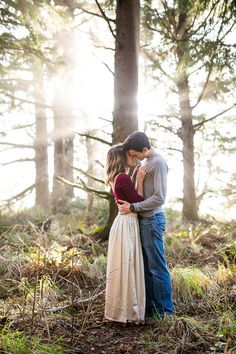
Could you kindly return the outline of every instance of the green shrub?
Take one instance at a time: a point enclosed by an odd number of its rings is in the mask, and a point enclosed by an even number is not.
[[[207,292],[207,288],[210,282],[210,278],[197,268],[193,267],[188,267],[184,268],[178,267],[172,268],[172,275],[173,289],[176,299],[177,297],[177,302],[180,301],[186,303],[188,303],[198,298],[202,298]]]
[[[53,343],[51,345],[42,343],[39,339],[35,337],[29,338],[25,335],[19,331],[13,331],[9,329],[4,328],[1,333],[0,340],[0,350],[7,353],[16,354],[63,354],[62,348],[58,345]]]

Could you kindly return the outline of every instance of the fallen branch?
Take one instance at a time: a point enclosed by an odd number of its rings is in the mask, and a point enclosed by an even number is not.
[[[84,303],[89,302],[96,299],[97,298],[101,295],[105,293],[105,289],[100,292],[87,298],[81,299],[75,299],[74,304],[74,305],[78,305]],[[61,311],[70,307],[71,307],[71,302],[70,304],[66,304],[62,306],[58,307],[56,307],[49,309],[45,309],[46,312],[51,312],[55,313],[56,312]],[[41,311],[36,312],[39,314],[40,312]]]

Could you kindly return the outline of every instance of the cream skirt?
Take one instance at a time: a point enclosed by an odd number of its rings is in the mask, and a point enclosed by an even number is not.
[[[136,213],[129,213],[131,214],[122,215],[118,214],[111,228],[109,238],[107,264],[107,279],[106,286],[105,309],[105,318],[112,321],[123,322],[139,322],[144,321],[145,307],[145,293],[144,272],[143,259],[140,239],[138,218]]]

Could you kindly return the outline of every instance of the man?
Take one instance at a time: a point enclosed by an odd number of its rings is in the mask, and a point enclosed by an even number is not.
[[[162,209],[166,196],[166,191],[168,167],[163,157],[152,148],[148,138],[144,132],[134,132],[128,136],[123,145],[128,154],[135,159],[143,160],[146,158],[145,164],[148,171],[144,180],[144,201],[131,204],[125,201],[120,200],[118,206],[121,213],[137,212],[139,216],[141,243],[142,242],[145,273],[146,299],[146,316],[147,318],[157,314],[162,317],[168,315],[172,315],[174,311],[172,299],[172,289],[170,275],[164,255],[164,245],[163,236],[166,226],[166,218]]]

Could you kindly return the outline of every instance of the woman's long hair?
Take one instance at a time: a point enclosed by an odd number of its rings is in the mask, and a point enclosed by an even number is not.
[[[106,169],[106,185],[111,185],[114,181],[114,180],[118,173],[126,172],[127,166],[127,156],[122,144],[118,144],[111,147],[107,154]]]

